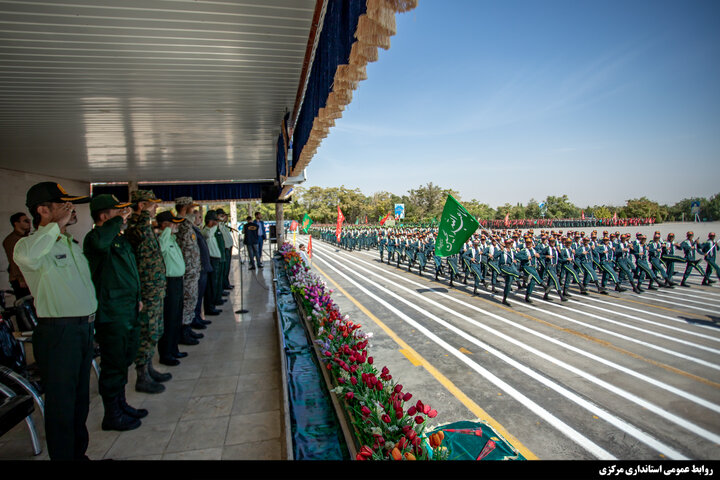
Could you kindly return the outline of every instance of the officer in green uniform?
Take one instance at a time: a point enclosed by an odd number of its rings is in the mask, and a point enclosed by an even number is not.
[[[525,248],[519,251],[517,255],[522,271],[528,275],[528,282],[526,288],[525,302],[532,303],[530,297],[536,284],[540,285],[544,288],[544,293],[548,293],[550,288],[549,284],[545,284],[537,271],[537,260],[540,256],[533,246],[531,237],[525,240]]]
[[[521,276],[517,268],[517,261],[512,246],[515,242],[511,239],[507,239],[505,242],[505,250],[499,253],[499,267],[501,272],[505,279],[505,284],[502,303],[510,307],[510,303],[507,301],[507,297],[511,290],[511,284]]]
[[[83,249],[89,263],[98,301],[98,308],[95,325],[95,337],[100,347],[101,363],[99,383],[99,392],[102,398],[105,412],[101,429],[123,431],[138,428],[141,424],[140,419],[148,414],[147,410],[139,410],[127,405],[125,392],[128,376],[128,369],[135,359],[139,344],[139,324],[138,315],[142,307],[140,291],[140,282],[133,250],[122,231],[131,211],[128,203],[122,203],[113,195],[101,194],[91,200],[90,210],[95,226],[84,238]]]
[[[694,233],[689,231],[686,236],[686,240],[681,243],[681,247],[685,255],[686,268],[680,285],[684,287],[690,287],[686,282],[690,275],[693,268],[697,270],[704,279],[704,274],[698,265],[701,259],[696,259],[695,256],[698,246],[698,242],[693,239]]]
[[[230,258],[227,257],[225,238],[221,229],[221,219],[218,215],[216,210],[216,215],[217,225],[214,231],[214,236],[216,240],[220,255],[219,271],[216,273],[217,277],[217,289],[214,290],[215,296],[215,305],[223,305],[226,301],[223,297],[224,288],[223,290],[226,265],[229,269]]]
[[[166,286],[166,269],[156,234],[151,223],[157,209],[157,205],[161,200],[156,198],[151,190],[136,190],[131,193],[133,213],[128,221],[126,235],[134,250],[141,284],[141,297],[144,309],[140,312],[140,344],[135,360],[137,374],[136,391],[148,393],[162,393],[166,387],[157,381],[163,376],[153,368],[152,361],[157,344],[163,333],[163,309]]]
[[[89,440],[86,424],[89,408],[89,381],[91,364],[94,352],[94,320],[97,307],[97,301],[88,263],[80,248],[66,231],[66,226],[77,220],[72,203],[87,203],[88,196],[70,196],[60,185],[53,182],[42,182],[31,187],[27,192],[26,203],[37,229],[32,235],[20,239],[15,245],[13,256],[34,298],[38,323],[33,332],[33,351],[41,376],[45,398],[44,418],[46,443],[51,460],[76,460],[87,459],[86,452]]]

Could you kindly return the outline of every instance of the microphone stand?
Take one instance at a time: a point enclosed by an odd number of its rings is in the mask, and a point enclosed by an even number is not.
[[[248,313],[248,310],[244,309],[244,299],[243,276],[243,267],[244,263],[242,258],[243,252],[243,248],[239,246],[240,273],[240,288],[241,306],[240,310],[235,311],[236,314],[241,314]]]

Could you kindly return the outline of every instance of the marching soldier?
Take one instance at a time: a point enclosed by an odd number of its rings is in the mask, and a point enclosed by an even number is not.
[[[601,284],[603,288],[607,285],[607,279],[610,278],[615,285],[615,290],[619,292],[627,291],[626,289],[620,286],[620,283],[614,269],[614,265],[615,255],[613,246],[612,246],[610,237],[605,236],[603,239],[603,243],[597,246],[596,248],[602,273],[602,279]]]
[[[663,242],[661,259],[667,266],[667,276],[671,281],[675,273],[674,270],[675,263],[680,262],[684,262],[684,258],[675,254],[675,248],[680,249],[679,245],[675,243],[674,239],[675,237],[674,233],[669,233],[665,242]]]
[[[658,287],[660,285],[658,280],[654,273],[651,269],[647,259],[648,251],[646,244],[645,246],[646,237],[642,234],[638,239],[638,243],[634,245],[633,254],[635,257],[638,270],[638,289],[642,292],[643,290],[641,286],[646,274],[648,275],[649,279],[648,290],[657,290],[657,288],[652,286],[654,282],[658,283]]]
[[[649,261],[657,277],[658,273],[665,281],[665,286],[671,288],[675,285],[672,281],[670,276],[666,272],[663,266],[661,258],[662,256],[662,249],[661,236],[659,231],[656,231],[652,242],[647,246]]]
[[[505,280],[505,284],[502,303],[508,306],[511,306],[507,300],[507,297],[510,292],[513,281],[519,278],[520,274],[517,269],[517,260],[515,259],[515,255],[512,249],[513,241],[514,240],[508,239],[505,242],[505,248],[499,255],[499,268]]]
[[[552,281],[561,300],[562,301],[567,301],[567,297],[561,293],[557,270],[559,259],[559,252],[556,246],[556,238],[553,236],[548,239],[548,244],[543,253],[545,259],[544,278],[547,278],[546,283],[546,290],[542,299],[548,301],[548,296],[551,284],[550,281]]]
[[[717,242],[715,240],[715,233],[711,231],[708,235],[708,240],[701,245],[699,250],[702,253],[707,264],[706,271],[702,283],[704,285],[709,285],[715,283],[715,281],[711,279],[712,271],[714,270],[719,280],[720,278],[720,269],[716,261],[716,257],[718,246]]]
[[[571,295],[567,292],[571,277],[573,278],[578,285],[583,295],[588,295],[587,290],[579,278],[578,273],[575,268],[575,259],[572,247],[572,238],[565,238],[565,247],[560,250],[560,257],[559,259],[561,267],[564,270],[565,278],[563,290],[563,296],[571,299]]]
[[[622,283],[624,277],[627,276],[628,280],[632,287],[634,293],[642,293],[638,285],[636,285],[629,261],[630,251],[629,245],[626,240],[629,236],[626,234],[618,236],[618,242],[614,245],[614,249],[616,260],[616,264],[619,269],[619,282]]]
[[[140,344],[135,360],[137,378],[135,387],[136,391],[148,393],[162,393],[166,387],[157,381],[162,376],[152,367],[152,360],[157,343],[163,332],[163,309],[166,286],[165,266],[156,234],[153,230],[151,223],[157,209],[157,205],[161,200],[156,198],[151,190],[136,190],[131,193],[133,212],[129,220],[126,234],[135,254],[141,285],[141,299],[144,307],[140,314]]]
[[[582,244],[577,249],[575,253],[576,255],[576,260],[579,259],[579,263],[584,273],[583,286],[587,287],[588,279],[592,278],[593,282],[596,286],[600,294],[607,294],[606,289],[602,287],[599,283],[592,259],[592,250],[590,246],[590,238],[586,237],[583,237]]]
[[[530,297],[534,288],[535,284],[542,285],[546,294],[549,290],[549,286],[543,282],[536,268],[537,264],[537,260],[540,256],[532,245],[532,239],[528,237],[525,241],[525,248],[518,252],[517,257],[520,262],[522,270],[527,274],[529,278],[526,289],[525,302],[532,303]]]
[[[496,237],[491,237],[490,244],[485,248],[484,254],[487,259],[487,265],[491,274],[491,279],[492,293],[496,293],[496,287],[498,275],[501,275],[499,264],[499,257],[501,250],[498,244]]]
[[[705,273],[697,266],[701,259],[696,259],[695,256],[697,248],[697,241],[693,239],[694,233],[689,231],[686,236],[686,240],[682,242],[681,247],[685,255],[686,268],[680,285],[684,287],[690,287],[686,282],[693,268],[697,270],[703,278]]]

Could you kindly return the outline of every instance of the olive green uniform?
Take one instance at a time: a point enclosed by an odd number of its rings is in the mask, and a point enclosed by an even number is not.
[[[83,245],[85,255],[88,259],[98,301],[98,308],[95,325],[95,337],[99,344],[101,356],[101,366],[99,384],[99,394],[105,398],[111,398],[121,394],[127,383],[127,372],[138,351],[140,330],[138,315],[138,309],[141,298],[140,289],[140,281],[134,253],[125,235],[121,233],[124,218],[117,216],[90,231],[85,237]]]

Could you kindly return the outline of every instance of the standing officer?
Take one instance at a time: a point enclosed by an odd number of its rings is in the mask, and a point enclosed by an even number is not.
[[[96,295],[87,259],[66,229],[74,213],[73,203],[87,203],[88,196],[70,196],[60,185],[53,182],[42,182],[31,187],[27,192],[26,203],[37,229],[34,234],[19,240],[15,246],[13,258],[26,281],[34,300],[39,322],[33,332],[33,350],[43,383],[45,398],[45,434],[49,455],[52,460],[84,460],[89,438],[86,423],[89,407],[89,381],[91,364],[94,353],[94,320],[97,307]]]
[[[702,253],[707,264],[705,275],[702,282],[703,285],[709,285],[715,283],[711,278],[712,271],[714,270],[719,280],[720,278],[720,269],[716,262],[716,257],[718,246],[717,242],[715,240],[715,233],[711,231],[708,235],[708,240],[700,246],[700,252]]]
[[[203,329],[207,326],[204,321],[196,315],[196,308],[198,304],[200,279],[202,269],[200,247],[197,239],[198,235],[193,224],[195,216],[192,211],[194,207],[198,206],[191,197],[180,197],[175,199],[175,207],[178,217],[186,220],[177,224],[176,242],[180,248],[185,266],[185,273],[183,277],[183,299],[181,332],[185,325],[189,325],[193,328]],[[178,357],[179,351],[176,347],[171,354],[176,358],[184,358],[187,354]]]
[[[257,222],[252,221],[251,217],[249,215],[246,219],[246,223],[243,228],[243,241],[247,248],[249,263],[249,270],[255,270],[255,264],[257,261],[258,269],[261,265],[261,254],[258,250],[259,234],[259,228]]]
[[[9,282],[13,289],[14,295],[17,300],[26,296],[30,295],[30,291],[18,267],[13,258],[13,251],[16,244],[20,239],[28,236],[31,229],[31,225],[29,217],[23,212],[14,213],[10,218],[10,222],[13,227],[13,231],[4,239],[3,245],[8,261]]]
[[[95,226],[84,238],[83,249],[89,263],[98,301],[98,308],[95,326],[95,337],[100,347],[101,365],[99,383],[99,393],[102,397],[105,412],[101,429],[124,431],[138,428],[141,424],[140,419],[148,414],[147,410],[133,408],[127,404],[125,392],[128,376],[128,370],[136,356],[139,344],[139,313],[142,309],[140,282],[134,254],[131,246],[122,231],[131,213],[130,203],[122,203],[113,195],[101,194],[91,200],[90,210]]]
[[[222,292],[223,254],[218,243],[217,227],[218,221],[217,215],[215,210],[210,210],[206,213],[205,220],[205,226],[201,231],[207,242],[211,265],[213,270],[209,278],[205,294],[205,309],[214,308],[218,303],[222,304]],[[219,238],[222,239],[221,233]],[[217,301],[219,296],[220,302]],[[196,339],[194,343],[198,343]]]
[[[263,268],[262,258],[263,252],[263,244],[267,236],[264,223],[262,220],[262,216],[260,212],[255,212],[255,222],[258,228],[258,257],[257,255],[258,262],[258,268]]]
[[[224,245],[224,270],[222,280],[222,285],[225,290],[230,290],[234,289],[234,285],[230,284],[229,277],[232,256],[233,242],[233,238],[228,223],[228,217],[225,211],[221,208],[216,210],[219,221],[218,230],[222,234]]]
[[[206,293],[213,271],[212,265],[210,259],[208,244],[202,232],[199,227],[202,223],[202,217],[199,211],[194,211],[192,215],[193,220],[192,225],[199,249],[201,267],[198,285],[198,293],[197,302],[195,308],[195,318],[192,323],[201,323],[207,326],[211,321],[202,318],[201,314],[204,306],[204,311],[205,317],[218,315],[223,311],[205,301]],[[187,355],[186,353],[177,358],[181,358]],[[184,320],[183,325],[187,324]]]
[[[165,365],[174,366],[180,363],[174,354],[178,349],[181,330],[190,327],[182,324],[183,316],[183,297],[185,264],[181,250],[174,237],[174,233],[178,230],[178,224],[186,222],[184,218],[175,217],[170,211],[164,211],[157,215],[156,220],[161,232],[158,239],[166,268],[166,292],[163,307],[163,333],[158,343],[158,351],[161,363]]]
[[[160,393],[165,390],[165,386],[158,382],[162,375],[152,367],[152,360],[157,343],[163,332],[163,310],[166,287],[166,269],[156,234],[151,224],[157,209],[157,205],[161,200],[156,198],[151,190],[136,190],[131,193],[133,213],[129,219],[126,234],[135,254],[141,285],[141,297],[144,309],[140,312],[140,345],[135,360],[137,375],[135,388],[137,392]]]

